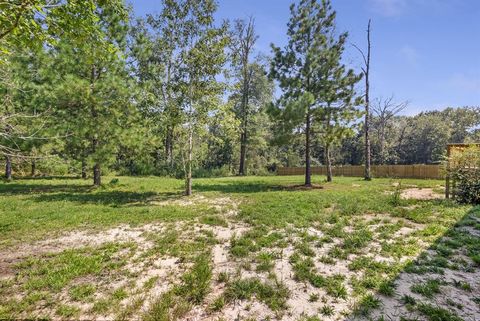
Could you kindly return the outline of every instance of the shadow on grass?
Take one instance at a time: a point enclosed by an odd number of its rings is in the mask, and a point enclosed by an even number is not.
[[[23,184],[12,182],[5,184],[0,184],[0,196],[32,195],[32,200],[39,202],[59,202],[63,201],[72,202],[83,204],[96,204],[112,206],[116,207],[128,205],[133,206],[144,206],[153,201],[163,201],[179,197],[183,194],[179,192],[164,192],[160,193],[153,191],[138,192],[115,190],[109,186],[97,188],[90,185],[74,184],[64,184],[52,185],[48,182],[42,183],[34,183],[35,179],[31,179],[32,183]]]
[[[63,201],[74,202],[82,204],[97,204],[114,206],[131,205],[137,205],[139,206],[146,205],[153,200],[164,200],[179,194],[173,193],[165,193],[159,194],[155,192],[138,192],[116,191],[94,191],[96,192],[78,193],[60,193],[40,195],[34,198],[35,201],[40,202],[56,202]]]
[[[349,321],[358,320],[407,320],[450,321],[473,320],[480,314],[480,293],[477,287],[477,280],[480,275],[480,205],[469,211],[444,233],[433,241],[428,248],[423,251],[411,262],[406,265],[379,288],[374,288],[374,296],[365,296],[355,307],[354,311],[345,319]],[[378,263],[372,262],[363,267],[365,273],[369,273],[378,269]],[[456,203],[446,200],[440,200],[434,202],[449,207]],[[430,288],[429,284],[436,283],[440,284],[438,289]]]
[[[14,176],[13,179],[13,181],[18,180],[34,180],[32,181],[39,180],[79,180],[82,178],[79,176],[54,176],[56,175],[50,176],[45,176],[39,175],[37,176],[22,176],[18,177]],[[87,179],[83,180],[86,181],[87,181]]]
[[[211,184],[193,183],[193,190],[199,192],[210,192],[233,193],[258,193],[263,192],[286,191],[307,191],[314,190],[323,189],[323,186],[319,185],[313,185],[309,187],[302,185],[295,184],[277,185],[268,184],[260,182],[254,183],[249,183],[233,182],[235,183],[219,184]]]
[[[74,184],[61,184],[57,185],[41,184],[28,184],[8,183],[6,184],[0,184],[0,195],[24,195],[44,193],[56,193],[60,192],[71,193],[87,192],[91,191],[94,187],[88,185]]]

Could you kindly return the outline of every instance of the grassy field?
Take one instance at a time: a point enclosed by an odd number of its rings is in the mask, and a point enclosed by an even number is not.
[[[334,183],[324,183],[324,177],[313,177],[317,188],[306,190],[300,187],[303,177],[263,177],[200,179],[194,181],[194,197],[182,197],[183,181],[152,177],[145,178],[113,177],[104,180],[110,183],[93,190],[87,181],[71,178],[34,179],[0,183],[0,319],[11,318],[151,320],[302,320],[381,319],[474,320],[480,316],[480,209],[441,199],[443,181],[381,179],[365,182],[357,178],[336,178]]]

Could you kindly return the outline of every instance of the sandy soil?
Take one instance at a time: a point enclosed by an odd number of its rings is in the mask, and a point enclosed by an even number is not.
[[[436,192],[431,188],[410,188],[402,191],[401,196],[401,198],[406,199],[431,200],[434,199],[441,199],[445,196]]]
[[[346,278],[345,283],[349,299],[335,299],[327,294],[324,288],[314,288],[310,283],[295,281],[292,266],[289,260],[300,234],[305,233],[318,239],[325,235],[319,227],[311,227],[307,229],[295,229],[292,225],[278,231],[285,235],[289,242],[287,248],[277,248],[267,249],[279,254],[274,263],[273,274],[288,287],[290,294],[287,302],[288,310],[274,313],[264,304],[256,300],[231,302],[218,312],[212,312],[209,308],[212,302],[224,292],[225,284],[216,281],[219,274],[225,272],[242,277],[257,277],[266,283],[271,281],[267,272],[255,272],[255,262],[249,270],[241,269],[245,259],[235,259],[229,253],[232,237],[237,237],[248,231],[251,227],[236,220],[238,205],[228,198],[209,199],[199,196],[190,199],[171,200],[152,204],[159,206],[171,205],[188,206],[199,204],[208,204],[220,210],[228,223],[226,227],[205,225],[198,223],[177,223],[168,225],[157,223],[134,227],[123,225],[101,231],[74,231],[58,237],[16,247],[0,253],[0,278],[7,279],[15,277],[14,265],[29,256],[39,256],[46,253],[58,253],[66,249],[100,245],[112,242],[134,242],[137,246],[137,251],[129,259],[125,269],[129,275],[121,275],[112,279],[94,279],[89,281],[98,283],[100,290],[96,299],[117,288],[128,287],[129,297],[120,303],[125,307],[140,299],[144,300],[140,308],[132,318],[140,319],[142,314],[148,310],[153,301],[179,281],[179,277],[189,268],[189,264],[183,263],[179,258],[166,256],[145,259],[141,256],[154,245],[148,235],[152,233],[161,234],[168,230],[175,229],[187,238],[203,230],[211,231],[217,240],[211,251],[213,274],[211,290],[202,304],[193,307],[183,319],[187,321],[226,320],[243,320],[247,319],[293,321],[298,320],[305,316],[318,316],[323,320],[344,320],[357,303],[352,297],[353,290],[349,281],[353,278],[362,278],[362,272],[351,271],[348,266],[358,255],[351,255],[346,259],[336,259],[333,264],[325,264],[320,261],[321,256],[328,256],[331,249],[340,245],[343,239],[334,238],[332,243],[314,248],[315,252],[314,260],[316,272],[324,276],[343,274]],[[451,300],[462,305],[464,309],[457,309],[456,313],[465,320],[480,320],[480,307],[473,302],[472,298],[480,295],[480,269],[473,272],[446,270],[443,276],[427,274],[423,275],[414,275],[402,272],[396,280],[396,293],[394,297],[380,297],[383,305],[370,316],[373,320],[383,315],[389,320],[398,320],[402,317],[423,319],[408,310],[401,302],[402,295],[409,295],[420,300],[426,300],[410,291],[411,285],[433,278],[441,277],[445,282],[441,292],[431,304],[442,306],[451,306]],[[369,214],[355,217],[355,220],[365,223],[375,236],[373,241],[364,249],[362,255],[372,257],[379,262],[390,262],[392,258],[379,255],[381,247],[377,231],[385,222],[401,225],[391,236],[391,240],[407,238],[413,233],[422,229],[423,225],[410,222],[402,218],[390,217],[380,214]],[[403,191],[402,198],[433,199],[442,197],[431,189],[411,188]],[[77,306],[83,311],[82,317],[92,319],[99,316],[87,314],[93,304],[71,302],[67,292],[62,292],[57,299],[61,302]],[[455,281],[468,282],[472,287],[472,292],[461,291],[453,285]],[[318,311],[325,306],[333,307],[333,313],[329,316],[320,316]],[[468,227],[462,228],[476,237],[480,236],[478,230]],[[155,282],[151,288],[145,290],[145,285],[154,278]],[[419,249],[425,250],[428,245],[418,241]],[[310,300],[312,294],[318,295],[319,300],[314,302]],[[53,311],[45,311],[54,319],[58,319]],[[345,231],[350,233],[354,230],[352,226],[346,226]],[[115,315],[106,315],[103,319],[114,319]],[[412,257],[404,257],[400,260],[415,259]]]

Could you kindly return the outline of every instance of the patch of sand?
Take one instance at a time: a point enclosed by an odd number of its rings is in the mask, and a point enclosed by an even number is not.
[[[432,188],[410,188],[408,189],[402,190],[401,197],[403,199],[412,199],[425,200],[440,199],[444,198],[444,195],[434,192]]]

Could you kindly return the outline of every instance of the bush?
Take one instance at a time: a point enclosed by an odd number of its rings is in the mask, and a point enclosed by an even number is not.
[[[480,204],[480,146],[474,145],[463,149],[454,149],[450,155],[448,173],[456,185],[455,191],[454,191],[456,200],[461,203]]]
[[[457,183],[457,188],[455,192],[457,201],[462,203],[475,204],[480,204],[480,170],[476,169],[474,170],[465,170],[461,171],[457,174],[455,178]]]
[[[216,168],[209,168],[211,169],[199,168],[193,170],[192,174],[193,178],[204,178],[223,177],[227,177],[232,175],[231,171],[229,170],[228,166],[222,166],[224,167]]]

